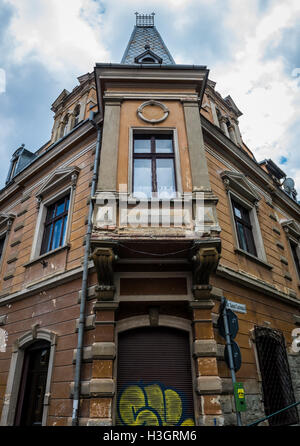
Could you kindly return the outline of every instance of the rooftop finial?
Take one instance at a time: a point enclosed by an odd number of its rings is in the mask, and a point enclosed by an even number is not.
[[[154,18],[155,14],[154,12],[150,14],[140,14],[137,12],[135,12],[136,18],[136,26],[143,27],[153,27],[154,25]]]

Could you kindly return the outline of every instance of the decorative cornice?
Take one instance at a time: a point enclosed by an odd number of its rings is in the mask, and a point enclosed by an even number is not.
[[[220,175],[223,181],[225,188],[227,192],[231,190],[240,193],[244,197],[248,199],[251,203],[256,204],[261,198],[253,188],[249,182],[244,174],[236,172],[228,171],[223,171]]]
[[[272,181],[267,173],[261,168],[257,162],[253,159],[242,149],[234,144],[230,139],[226,137],[220,129],[212,124],[208,119],[201,115],[202,128],[206,131],[208,136],[212,137],[218,142],[218,146],[214,145],[214,150],[219,151],[218,147],[224,150],[227,159],[231,160],[238,161],[242,170],[243,168],[246,174],[250,176],[256,177],[260,186],[262,187],[271,194],[273,199],[277,198],[281,205],[286,206],[300,217],[300,206],[282,190],[272,184]]]
[[[5,231],[5,232],[9,232],[10,231],[14,220],[16,216],[13,214],[0,213],[0,232]]]
[[[71,167],[60,168],[56,169],[42,186],[38,191],[36,195],[38,201],[40,202],[43,196],[62,184],[62,183],[67,182],[71,185],[73,189],[75,189],[79,174],[80,170],[77,166],[69,166]]]
[[[280,221],[283,228],[287,235],[292,237],[296,239],[298,243],[300,240],[300,227],[296,222],[295,220],[291,219],[289,220]]]
[[[244,286],[246,288],[250,288],[269,296],[273,298],[300,308],[300,299],[294,298],[287,294],[283,292],[278,290],[275,286],[260,279],[250,275],[244,272],[234,270],[228,267],[222,266],[224,265],[219,265],[216,272],[217,275],[227,279]]]

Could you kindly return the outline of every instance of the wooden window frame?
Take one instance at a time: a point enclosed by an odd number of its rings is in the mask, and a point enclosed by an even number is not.
[[[175,163],[175,156],[173,136],[174,135],[168,134],[165,135],[153,133],[138,135],[140,134],[134,134],[133,141],[133,157],[132,180],[132,189],[133,193],[139,193],[134,191],[134,171],[135,173],[134,163],[136,159],[150,159],[151,161],[152,194],[158,194],[157,179],[157,165],[156,161],[159,159],[169,159],[173,160],[174,184],[174,193],[176,196],[177,188],[177,183]],[[160,153],[156,151],[156,141],[160,139],[163,136],[170,136],[170,140],[172,141],[172,153]],[[141,138],[147,138],[150,137],[150,143],[151,151],[142,153],[135,153],[135,141]]]
[[[253,233],[253,227],[250,220],[250,214],[249,209],[242,205],[232,198],[231,200],[233,211],[234,220],[236,229],[239,246],[240,248],[257,257],[257,252],[256,245]],[[247,249],[244,249],[239,230],[238,229],[238,223],[242,225],[244,237],[247,245]],[[235,209],[240,210],[242,215],[242,219],[236,215]],[[247,227],[248,231],[245,230]]]
[[[46,217],[44,224],[43,231],[43,236],[41,245],[40,256],[47,253],[62,246],[63,246],[66,235],[66,229],[68,225],[69,214],[70,204],[70,193],[67,193],[66,195],[60,198],[56,201],[46,206],[47,210]],[[55,224],[62,219],[62,226],[60,231],[60,235],[59,246],[55,248],[51,249],[53,241],[53,235],[54,231],[50,229],[50,232],[47,237],[47,227],[54,228]],[[60,214],[58,216],[56,215],[57,209],[58,204],[63,201],[64,199],[64,211]],[[54,217],[48,218],[49,211],[54,205]],[[50,248],[48,251],[47,247],[49,244],[49,234],[50,236]],[[68,218],[64,224],[65,217]]]
[[[129,133],[129,151],[128,174],[128,191],[129,199],[136,200],[133,190],[134,178],[133,180],[134,172],[134,138],[136,135],[149,136],[155,135],[159,136],[168,135],[172,137],[173,144],[174,164],[174,172],[175,186],[174,197],[170,198],[160,198],[161,201],[165,200],[174,199],[177,197],[181,197],[183,191],[182,187],[181,170],[180,156],[177,129],[173,127],[162,127],[153,129],[149,127],[131,127]]]

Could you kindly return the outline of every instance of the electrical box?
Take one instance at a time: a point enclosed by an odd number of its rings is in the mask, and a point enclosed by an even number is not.
[[[237,411],[240,412],[246,411],[246,405],[245,392],[244,387],[242,383],[234,383],[234,396],[235,398]]]

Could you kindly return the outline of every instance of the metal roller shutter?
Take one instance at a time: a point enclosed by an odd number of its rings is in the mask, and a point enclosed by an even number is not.
[[[182,331],[163,327],[148,327],[128,331],[123,333],[119,336],[118,353],[117,400],[117,424],[126,425],[164,425],[168,426],[193,425],[193,395],[190,351],[188,334]]]

